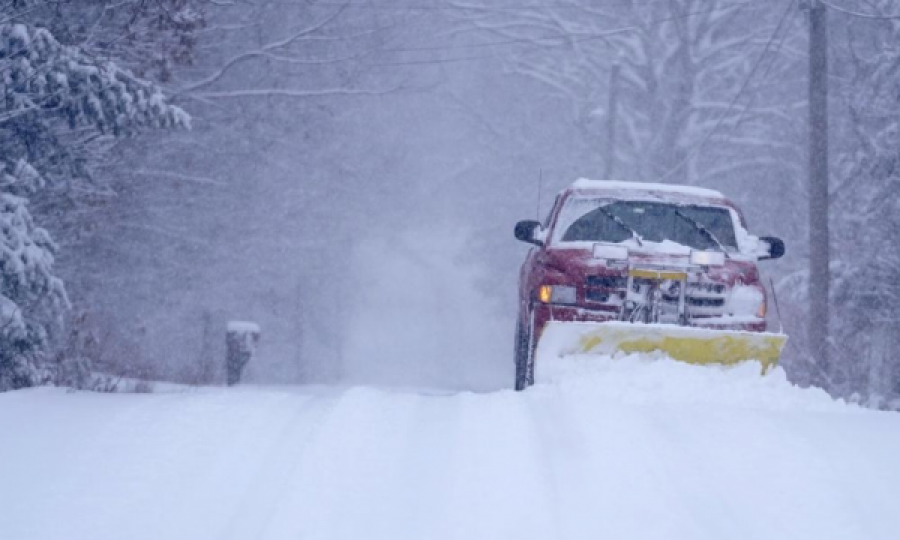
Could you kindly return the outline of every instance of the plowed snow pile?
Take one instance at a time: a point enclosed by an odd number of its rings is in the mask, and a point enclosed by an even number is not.
[[[132,539],[387,539],[666,539],[885,539],[900,538],[900,415],[862,410],[832,401],[821,392],[790,387],[780,370],[762,379],[753,365],[732,369],[705,368],[632,357],[623,359],[571,358],[539,374],[545,382],[524,393],[452,394],[400,392],[371,389],[213,389],[157,395],[103,395],[43,389],[0,394],[0,537],[13,540]]]
[[[800,389],[790,384],[783,369],[779,367],[773,369],[765,376],[760,376],[761,364],[750,362],[729,368],[716,366],[705,367],[688,365],[683,363],[656,359],[649,355],[628,355],[611,359],[588,355],[574,355],[558,361],[538,363],[537,380],[562,389],[568,393],[579,394],[583,399],[607,401],[616,404],[675,406],[741,407],[765,410],[860,412],[858,408],[834,400],[820,388]]]

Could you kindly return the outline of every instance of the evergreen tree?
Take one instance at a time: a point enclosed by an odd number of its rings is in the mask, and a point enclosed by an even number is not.
[[[0,390],[37,384],[41,370],[49,367],[46,358],[52,338],[60,326],[68,303],[63,283],[53,273],[55,245],[46,230],[36,225],[27,207],[29,199],[38,199],[53,187],[71,187],[80,179],[87,179],[94,141],[125,136],[146,128],[189,128],[190,118],[182,109],[169,104],[159,88],[110,61],[100,59],[75,46],[63,45],[46,29],[19,23],[0,24],[0,78],[4,99],[0,104],[0,166],[3,170],[0,185],[0,362]]]

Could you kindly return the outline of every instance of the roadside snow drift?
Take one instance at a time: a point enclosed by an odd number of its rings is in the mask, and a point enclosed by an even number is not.
[[[105,395],[42,389],[0,394],[0,537],[11,540],[188,539],[428,539],[711,539],[897,539],[900,529],[900,415],[863,410],[832,401],[822,392],[791,387],[779,370],[763,379],[752,366],[732,369],[708,368],[635,358],[570,358],[529,391],[446,395],[357,388],[236,388],[149,395]]]

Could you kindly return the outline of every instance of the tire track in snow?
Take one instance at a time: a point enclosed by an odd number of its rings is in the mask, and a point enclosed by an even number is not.
[[[234,462],[233,457],[248,447],[239,442],[267,411],[278,410],[284,396],[269,393],[240,396],[233,392],[217,391],[195,391],[173,394],[115,395],[80,393],[59,393],[51,398],[67,405],[59,410],[67,418],[71,409],[89,405],[101,414],[77,418],[91,420],[87,426],[78,426],[78,435],[62,463],[76,465],[55,475],[53,483],[44,485],[50,496],[43,499],[44,503],[65,508],[74,515],[90,515],[92,519],[73,523],[56,520],[38,520],[33,523],[31,534],[13,535],[18,538],[38,537],[55,538],[121,538],[121,523],[126,522],[136,530],[159,537],[209,537],[208,519],[219,520],[223,509],[227,510],[230,493],[220,489],[210,498],[208,481],[225,485],[229,475],[222,473],[221,461]],[[66,425],[64,418],[55,418],[52,423]],[[107,408],[110,402],[116,402],[116,408]]]
[[[290,488],[277,500],[267,526],[253,534],[254,538],[277,539],[326,539],[390,538],[398,523],[405,523],[405,497],[397,487],[403,477],[402,449],[408,444],[415,396],[362,388],[354,388],[346,391],[301,457],[299,466],[290,478]]]
[[[415,401],[415,411],[406,442],[403,461],[406,465],[406,480],[403,487],[409,494],[409,518],[403,535],[412,538],[434,538],[435,532],[451,526],[456,518],[448,509],[452,507],[452,488],[456,462],[459,456],[461,412],[458,395],[421,395]]]
[[[137,463],[145,463],[144,474],[155,479],[141,490],[146,494],[164,494],[163,500],[145,501],[126,498],[121,510],[139,516],[144,530],[154,531],[154,536],[161,538],[182,538],[219,537],[232,523],[233,516],[243,510],[240,505],[254,476],[262,467],[267,441],[277,437],[282,426],[291,419],[295,406],[301,407],[313,398],[294,394],[243,388],[236,388],[219,391],[183,394],[183,399],[166,405],[165,423],[152,427],[144,436],[151,440],[156,439],[156,455],[129,450]],[[139,422],[134,427],[138,430],[148,427]],[[137,509],[151,509],[147,516]],[[152,486],[166,484],[163,490]]]
[[[262,456],[257,457],[252,479],[241,488],[242,495],[234,506],[221,537],[224,540],[242,540],[248,538],[264,538],[266,531],[280,500],[295,487],[292,483],[297,480],[297,472],[303,463],[306,456],[344,397],[344,391],[321,395],[293,396],[289,404],[294,410],[280,427],[277,435],[271,437]]]
[[[555,533],[553,521],[545,510],[553,505],[552,495],[546,491],[546,482],[540,472],[543,466],[542,457],[534,446],[534,426],[530,419],[528,406],[522,394],[508,391],[484,395],[463,393],[455,397],[460,407],[460,427],[448,505],[446,518],[428,538],[444,540],[553,538]]]
[[[572,398],[557,385],[542,386],[537,386],[527,395],[535,428],[536,439],[534,444],[541,449],[544,473],[548,487],[552,494],[552,510],[558,538],[567,540],[585,538],[611,537],[670,538],[665,527],[654,529],[659,535],[654,537],[653,512],[635,512],[636,508],[647,509],[654,501],[638,500],[632,489],[634,484],[648,486],[649,492],[660,491],[672,494],[662,499],[678,498],[674,488],[661,473],[665,468],[665,456],[660,455],[647,427],[637,416],[621,411],[614,415],[601,403]],[[634,461],[641,463],[643,470],[630,471]]]
[[[555,533],[555,538],[564,539],[572,538],[569,517],[574,509],[582,506],[583,499],[571,495],[584,492],[583,444],[576,427],[572,424],[564,406],[564,398],[555,386],[547,387],[536,386],[521,395],[529,408],[529,417],[532,424],[533,443],[543,464],[537,473],[546,489],[550,503],[548,510]]]
[[[702,538],[697,526],[684,512],[678,488],[667,475],[670,465],[665,449],[659,446],[643,413],[633,407],[610,407],[600,399],[589,400],[567,394],[564,408],[558,412],[579,428],[585,451],[578,457],[580,461],[579,479],[567,492],[566,539],[593,538],[632,538],[669,540],[673,538]]]

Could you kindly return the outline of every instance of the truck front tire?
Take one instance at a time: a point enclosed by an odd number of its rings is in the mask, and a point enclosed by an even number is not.
[[[533,348],[531,345],[532,336],[529,328],[522,325],[521,320],[517,324],[515,344],[515,391],[522,391],[534,384],[534,367]]]

